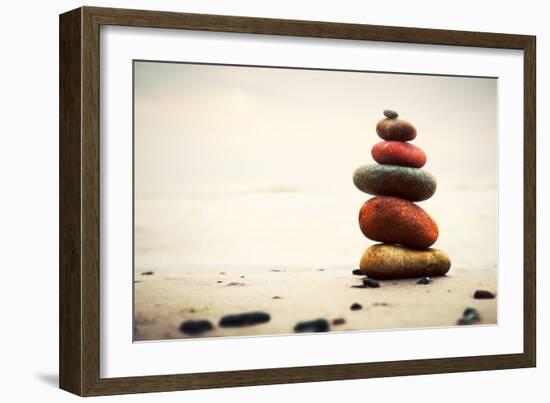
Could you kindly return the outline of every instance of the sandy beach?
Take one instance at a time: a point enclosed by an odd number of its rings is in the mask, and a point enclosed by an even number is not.
[[[472,295],[478,288],[497,293],[496,226],[496,209],[479,208],[496,200],[495,187],[449,188],[439,196],[422,204],[439,219],[441,235],[434,247],[449,253],[453,265],[447,276],[433,279],[430,285],[416,285],[416,279],[380,282],[380,288],[352,288],[362,284],[362,277],[352,274],[365,248],[373,244],[359,232],[355,210],[366,197],[350,187],[336,192],[317,190],[283,189],[215,194],[154,195],[136,198],[136,264],[134,272],[135,341],[187,338],[192,336],[180,332],[179,327],[186,320],[209,320],[215,328],[196,337],[268,335],[292,333],[297,322],[322,318],[328,321],[343,317],[345,324],[330,326],[331,331],[455,326],[467,307],[477,308],[481,316],[480,324],[495,324],[497,320],[497,300],[476,300]],[[239,328],[222,328],[217,325],[224,315],[263,310],[272,317],[267,323]],[[352,303],[362,304],[362,310],[350,311]],[[295,217],[282,220],[277,217]]]
[[[480,311],[481,319],[480,324],[496,324],[497,318],[496,311],[497,299],[482,300],[473,298],[474,291],[478,289],[496,290],[496,270],[452,270],[447,276],[436,278],[428,285],[417,285],[415,279],[405,280],[381,281],[379,288],[353,288],[352,285],[360,285],[362,277],[352,275],[351,269],[321,269],[281,270],[274,268],[267,270],[233,270],[225,272],[210,272],[203,270],[181,274],[167,272],[136,276],[135,291],[138,303],[135,308],[135,340],[139,341],[193,337],[180,332],[179,327],[183,321],[193,319],[205,319],[212,322],[215,328],[200,337],[266,335],[292,333],[296,322],[321,318],[327,319],[330,323],[335,319],[343,317],[345,324],[329,326],[331,331],[393,329],[455,326],[465,308],[472,307]],[[271,320],[267,323],[239,328],[222,328],[217,325],[223,315],[262,310],[270,314]],[[349,308],[354,303],[359,303],[363,309],[353,311]]]
[[[355,210],[365,197],[351,187],[336,192],[295,189],[217,194],[154,195],[136,198],[136,263],[134,274],[135,341],[189,338],[178,329],[182,321],[204,319],[212,322],[214,330],[204,333],[201,337],[283,334],[292,333],[296,322],[321,318],[328,320],[343,318],[347,323],[330,327],[331,331],[454,326],[467,306],[477,308],[481,315],[480,324],[494,324],[497,320],[496,300],[473,300],[475,289],[486,289],[497,294],[496,210],[481,207],[493,205],[496,195],[495,186],[466,188],[442,186],[445,192],[424,203],[440,222],[441,237],[434,246],[449,253],[453,266],[447,276],[433,279],[430,285],[417,285],[416,280],[382,281],[378,289],[360,289],[351,287],[360,284],[363,277],[352,275],[365,248],[373,244],[359,232]],[[251,311],[265,311],[272,317],[268,323],[240,328],[219,328],[218,323],[223,316]],[[352,303],[362,304],[362,310],[350,311]],[[277,217],[295,217],[283,221]]]

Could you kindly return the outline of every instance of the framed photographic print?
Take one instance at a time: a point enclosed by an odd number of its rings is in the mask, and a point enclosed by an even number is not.
[[[536,365],[535,284],[536,267],[535,36],[84,7],[60,15],[60,388],[84,396],[529,367]]]

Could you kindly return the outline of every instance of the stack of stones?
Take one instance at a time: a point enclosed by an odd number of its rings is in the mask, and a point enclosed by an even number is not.
[[[436,192],[436,178],[422,168],[426,162],[426,154],[418,147],[408,142],[416,137],[416,129],[411,123],[398,118],[398,113],[386,109],[384,113],[386,118],[379,121],[376,128],[377,133],[384,141],[378,143],[372,149],[372,155],[377,164],[370,164],[359,167],[354,173],[353,180],[356,187],[364,192],[375,196],[363,204],[359,213],[359,223],[362,233],[368,238],[382,243],[369,247],[364,253],[360,262],[360,268],[363,274],[376,279],[394,279],[444,275],[449,271],[451,264],[449,257],[442,251],[430,248],[436,241],[439,234],[437,224],[416,202],[427,200]]]

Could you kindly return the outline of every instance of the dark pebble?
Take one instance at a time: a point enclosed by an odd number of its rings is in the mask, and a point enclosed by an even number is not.
[[[294,328],[294,332],[298,333],[321,332],[328,332],[329,328],[329,324],[327,320],[323,319],[316,319],[316,320],[300,322],[296,324]]]
[[[221,280],[217,280],[217,283],[221,283],[224,281]]]
[[[198,335],[203,333],[209,331],[213,330],[213,326],[211,322],[207,320],[189,320],[183,322],[180,326],[180,331],[187,334],[194,335]]]
[[[463,318],[467,318],[478,321],[481,319],[479,312],[474,308],[469,307],[468,309],[467,307],[463,313]]]
[[[380,287],[380,283],[377,281],[366,277],[362,280],[364,286],[372,288],[376,288]]]
[[[430,277],[423,277],[419,279],[418,279],[416,283],[417,284],[423,285],[427,285],[431,283],[432,281]]]
[[[267,313],[259,311],[255,312],[250,312],[239,314],[225,315],[227,316],[222,317],[219,323],[220,327],[238,327],[255,325],[267,322],[270,320],[270,315]]]
[[[272,299],[282,299],[282,297],[278,296],[273,296]]]
[[[352,272],[353,276],[354,275],[362,276],[363,274],[360,269],[354,269]]]
[[[473,297],[476,299],[491,299],[495,298],[495,295],[491,292],[487,290],[476,290]]]
[[[463,313],[463,317],[458,321],[458,325],[471,325],[475,324],[480,321],[481,318],[479,312],[474,308],[469,307],[465,309]]]
[[[353,303],[350,307],[351,310],[358,310],[362,309],[362,305],[358,303]]]
[[[332,325],[341,325],[346,323],[346,320],[343,318],[336,318],[332,320]]]
[[[145,271],[147,272],[142,272],[141,275],[152,275],[155,273],[152,271]]]

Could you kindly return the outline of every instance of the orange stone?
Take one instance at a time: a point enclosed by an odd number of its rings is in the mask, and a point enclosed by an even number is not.
[[[422,208],[411,202],[400,198],[383,196],[377,196],[364,203],[359,212],[359,223],[362,233],[368,238],[372,240],[392,244],[397,244],[416,249],[427,249],[436,242],[439,234],[437,224]]]

